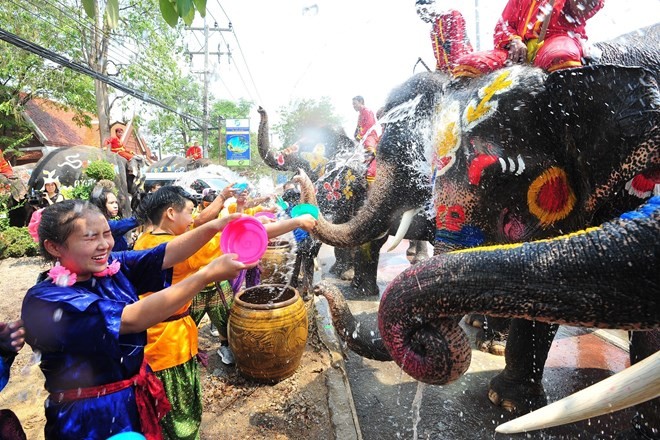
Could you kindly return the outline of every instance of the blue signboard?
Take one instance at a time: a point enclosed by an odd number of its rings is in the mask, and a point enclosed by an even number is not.
[[[249,166],[251,157],[250,144],[249,119],[226,119],[226,154],[227,166]]]

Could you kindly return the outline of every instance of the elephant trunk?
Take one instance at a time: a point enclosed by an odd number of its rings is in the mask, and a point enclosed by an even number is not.
[[[340,224],[334,224],[319,215],[317,226],[314,231],[314,236],[321,241],[332,246],[343,247],[354,247],[374,240],[388,233],[389,229],[406,210],[417,209],[424,204],[420,199],[427,194],[418,189],[414,191],[419,197],[419,202],[413,196],[402,202],[398,193],[407,191],[390,183],[395,180],[396,168],[389,164],[379,164],[377,171],[378,177],[369,190],[366,202],[348,222]],[[318,204],[313,183],[303,172],[296,179],[301,185],[301,203]]]
[[[332,317],[333,324],[338,335],[347,346],[351,350],[360,356],[379,361],[391,361],[392,359],[382,342],[376,323],[376,319],[369,320],[365,319],[357,320],[352,314],[344,297],[337,287],[323,281],[314,287],[314,294],[325,297],[328,303]]]
[[[261,107],[259,107],[258,111],[260,115],[260,121],[258,131],[258,136],[257,141],[259,154],[266,165],[276,170],[289,171],[289,168],[284,164],[280,164],[271,148],[269,133],[269,125],[267,112]]]
[[[379,310],[379,329],[388,352],[401,368],[413,377],[426,383],[443,384],[456,380],[470,365],[470,349],[466,335],[458,326],[458,317],[468,313],[479,313],[500,317],[510,317],[579,326],[635,330],[657,328],[660,324],[660,308],[658,304],[658,263],[657,244],[660,239],[660,197],[655,197],[639,212],[629,213],[629,217],[604,224],[600,227],[549,240],[520,244],[469,249],[437,256],[412,267],[400,274],[384,291]]]

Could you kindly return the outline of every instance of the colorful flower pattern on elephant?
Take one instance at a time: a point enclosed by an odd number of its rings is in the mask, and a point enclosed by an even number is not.
[[[301,153],[301,157],[308,161],[310,166],[313,171],[317,173],[320,178],[325,174],[325,167],[329,160],[325,156],[325,145],[321,143],[315,145],[313,151],[310,153]]]
[[[353,171],[349,169],[346,174],[344,179],[345,185],[343,189],[342,188],[342,192],[347,200],[350,200],[353,196],[353,184],[356,180],[356,176],[351,172]]]

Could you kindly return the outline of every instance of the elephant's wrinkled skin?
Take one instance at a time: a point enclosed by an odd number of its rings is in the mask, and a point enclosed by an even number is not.
[[[612,61],[656,67],[652,70],[614,65],[594,65],[549,73],[527,66],[513,66],[475,79],[453,79],[436,72],[416,75],[392,93],[385,108],[389,114],[404,106],[414,106],[414,112],[389,122],[379,145],[377,177],[371,195],[352,221],[337,226],[320,219],[315,235],[321,240],[338,247],[360,242],[382,234],[390,217],[404,209],[417,209],[432,200],[436,220],[435,254],[482,245],[514,243],[547,238],[601,224],[642,204],[660,181],[659,137],[660,95],[656,78],[660,56],[657,24],[643,36],[643,59],[627,57],[637,52],[613,42],[603,53],[602,64]],[[512,409],[525,411],[544,402],[542,371],[557,326],[514,319],[506,348],[506,369],[491,381],[490,399]],[[639,42],[635,33],[616,41]]]

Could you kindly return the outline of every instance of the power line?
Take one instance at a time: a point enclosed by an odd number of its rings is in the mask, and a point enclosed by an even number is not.
[[[235,28],[232,27],[233,31],[232,32],[236,41],[240,53],[247,70],[247,71],[256,93],[260,101],[263,102],[263,99],[262,99],[251,72],[238,38]],[[227,20],[231,22],[231,20],[222,6],[218,0],[218,4],[221,9],[223,13],[227,18]]]
[[[0,28],[0,39],[5,41],[15,46],[78,72],[87,75],[139,99],[144,102],[152,104],[176,114],[200,126],[201,122],[195,117],[186,113],[183,113],[151,97],[145,92],[130,87],[124,84],[119,81],[97,72],[88,67],[76,62],[70,60],[63,56],[17,36]]]

